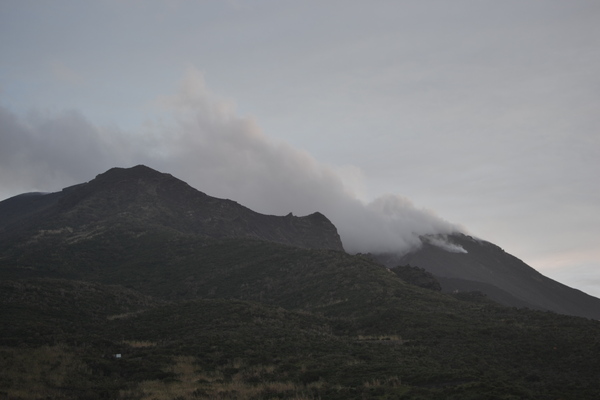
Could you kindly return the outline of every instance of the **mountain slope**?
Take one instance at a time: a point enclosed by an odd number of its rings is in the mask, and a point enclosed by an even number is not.
[[[478,240],[463,234],[448,235],[445,240],[454,245],[459,246],[467,252],[453,252],[436,245],[436,241],[424,240],[423,246],[418,250],[400,257],[380,257],[387,264],[409,264],[423,268],[438,277],[444,291],[481,291],[500,303],[511,306],[535,308],[596,319],[600,319],[600,299],[588,295],[544,276],[517,258],[507,253],[499,247],[489,242]]]

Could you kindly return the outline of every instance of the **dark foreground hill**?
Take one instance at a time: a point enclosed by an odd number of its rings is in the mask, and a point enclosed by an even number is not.
[[[181,227],[168,202],[150,218],[136,208],[152,207],[150,201],[138,203],[139,194],[97,210],[99,202],[75,201],[77,212],[69,214],[69,204],[57,199],[36,207],[21,205],[21,226],[13,219],[0,243],[0,398],[15,399],[284,399],[596,399],[600,390],[600,321],[546,312],[503,307],[476,293],[447,294],[438,291],[428,275],[419,276],[418,270],[388,270],[367,257],[350,255],[338,250],[286,244],[245,236],[215,236]],[[126,206],[135,217],[126,215],[119,222],[117,205]],[[48,226],[44,228],[31,216],[46,212]],[[101,221],[92,232],[90,220]],[[95,192],[83,199],[97,199]]]
[[[311,250],[246,239],[207,240],[179,242],[188,252],[151,262],[155,244],[161,253],[160,242],[123,243],[121,238],[110,247],[135,249],[131,258],[121,251],[109,261],[100,257],[94,274],[75,280],[41,278],[4,280],[0,292],[0,390],[9,398],[122,398],[159,399],[186,398],[259,399],[282,398],[316,399],[383,398],[430,399],[511,399],[566,398],[593,399],[599,391],[600,322],[545,312],[505,308],[474,294],[463,293],[454,296],[410,285],[388,270],[364,258],[330,250]],[[110,284],[121,281],[126,286]]]

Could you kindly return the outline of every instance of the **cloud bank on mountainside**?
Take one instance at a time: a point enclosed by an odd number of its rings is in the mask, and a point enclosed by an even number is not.
[[[189,68],[176,94],[159,98],[155,103],[159,110],[159,116],[135,132],[123,132],[115,127],[99,127],[86,120],[80,113],[75,111],[52,115],[37,113],[19,116],[0,106],[0,178],[5,191],[2,196],[33,190],[50,190],[91,179],[94,175],[114,166],[129,166],[141,163],[174,175],[209,195],[233,199],[261,213],[284,215],[291,212],[301,216],[317,211],[326,215],[337,227],[346,250],[350,252],[405,252],[421,245],[420,235],[450,233],[461,229],[443,220],[431,212],[417,208],[407,199],[397,195],[387,194],[367,204],[359,199],[334,168],[319,162],[307,153],[267,137],[252,118],[237,116],[233,105],[218,98],[207,90],[202,75],[194,69]]]

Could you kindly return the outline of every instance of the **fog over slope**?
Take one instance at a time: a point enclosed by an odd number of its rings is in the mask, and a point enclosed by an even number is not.
[[[426,210],[418,209],[406,198],[392,194],[382,196],[367,204],[361,200],[336,169],[318,161],[305,152],[267,137],[252,118],[238,116],[233,104],[220,99],[208,91],[202,76],[197,70],[189,68],[176,94],[157,98],[153,104],[158,116],[134,132],[124,132],[117,128],[96,126],[77,111],[47,114],[39,111],[21,116],[0,105],[0,181],[4,184],[0,196],[5,197],[25,191],[39,190],[48,191],[92,179],[95,175],[115,166],[127,167],[137,164],[145,164],[160,171],[170,173],[209,195],[235,200],[261,213],[284,215],[290,212],[301,216],[318,211],[328,216],[337,227],[346,250],[352,252],[407,251],[420,245],[419,235],[452,232],[461,229]]]

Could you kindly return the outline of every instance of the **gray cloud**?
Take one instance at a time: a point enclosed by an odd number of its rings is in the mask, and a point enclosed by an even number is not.
[[[116,161],[119,148],[111,144],[108,135],[116,132],[104,131],[90,123],[79,113],[74,111],[53,115],[46,115],[39,112],[32,112],[25,116],[18,116],[6,108],[0,106],[0,177],[4,192],[27,189],[44,190],[56,189],[56,185],[61,185],[89,179],[96,170]]]
[[[291,212],[301,216],[320,210],[336,224],[347,251],[355,252],[384,251],[405,251],[420,245],[419,235],[431,233],[446,233],[459,229],[428,211],[418,209],[408,200],[396,195],[385,195],[368,204],[360,201],[333,168],[317,161],[307,153],[282,142],[277,142],[263,134],[253,118],[237,116],[233,105],[208,92],[200,72],[190,68],[175,95],[162,97],[156,101],[162,117],[146,124],[137,133],[124,133],[115,128],[96,127],[75,111],[53,115],[34,113],[20,117],[4,108],[0,110],[0,129],[3,146],[0,162],[0,173],[5,189],[55,190],[67,185],[87,180],[113,166],[125,166],[142,163],[177,176],[210,195],[233,199],[259,212],[282,215]]]

